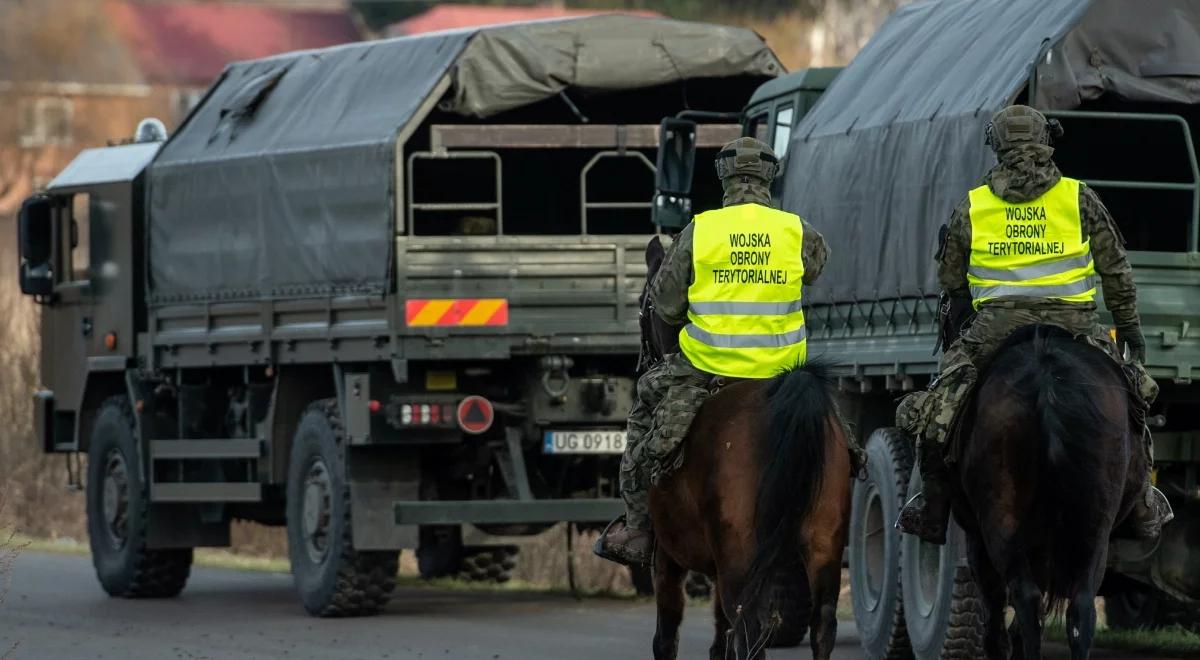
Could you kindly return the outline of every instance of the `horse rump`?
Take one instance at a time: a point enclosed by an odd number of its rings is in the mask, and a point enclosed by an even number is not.
[[[980,385],[981,390],[997,380],[1005,383],[1004,392],[1017,400],[1006,406],[995,396],[985,397],[993,405],[1001,403],[999,410],[1021,410],[1028,426],[1023,434],[1031,464],[1025,473],[1034,494],[1032,516],[1021,525],[1018,543],[1027,553],[1039,545],[1045,564],[1040,571],[1045,612],[1061,612],[1085,584],[1098,552],[1102,552],[1125,484],[1123,467],[1129,462],[1129,393],[1125,378],[1116,363],[1099,349],[1079,341],[1061,327],[1046,325],[1029,325],[1016,330],[997,351]],[[988,416],[981,407],[978,417]]]

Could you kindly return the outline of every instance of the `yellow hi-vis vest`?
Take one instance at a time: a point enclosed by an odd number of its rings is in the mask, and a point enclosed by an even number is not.
[[[803,226],[798,216],[756,204],[742,204],[700,214],[693,221],[693,257],[694,279],[688,290],[690,322],[680,331],[680,349],[694,366],[712,374],[741,378],[768,378],[804,362],[806,355],[805,321],[801,306]]]
[[[1095,295],[1095,271],[1088,240],[1083,230],[1079,206],[1079,181],[1064,177],[1037,199],[1022,203],[1008,202],[997,196],[985,185],[969,192],[971,230],[972,234],[968,278],[973,304],[977,309],[986,301],[1007,296],[1024,296],[1075,302],[1093,302]]]

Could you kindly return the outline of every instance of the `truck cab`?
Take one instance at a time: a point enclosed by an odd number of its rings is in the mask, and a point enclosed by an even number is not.
[[[47,185],[45,191],[25,201],[19,213],[20,285],[23,293],[33,296],[42,306],[42,336],[52,342],[53,349],[41,351],[41,386],[35,395],[35,430],[45,452],[75,450],[75,438],[90,435],[90,417],[78,413],[95,409],[104,398],[125,391],[124,371],[134,361],[137,333],[145,331],[145,316],[133,302],[143,294],[144,282],[138,258],[143,240],[142,206],[144,195],[144,170],[161,146],[161,142],[142,142],[85,151]]]

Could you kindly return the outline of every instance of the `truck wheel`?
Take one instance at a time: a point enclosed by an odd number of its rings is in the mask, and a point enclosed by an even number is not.
[[[482,546],[464,548],[459,575],[460,579],[473,582],[496,583],[504,583],[510,581],[517,564],[518,548],[509,546]]]
[[[92,559],[101,585],[109,595],[121,597],[169,597],[179,594],[187,582],[193,557],[192,549],[149,550],[145,546],[149,505],[149,495],[142,473],[133,412],[126,396],[114,396],[104,401],[97,414],[89,444],[86,504],[88,528]]]
[[[701,573],[690,570],[685,580],[685,591],[688,597],[696,599],[703,599],[710,598],[712,594],[712,584],[710,579]]]
[[[800,645],[809,631],[811,608],[811,598],[806,574],[801,571],[785,573],[779,576],[771,588],[771,601],[776,603],[781,619],[781,623],[772,636],[769,644],[770,648],[788,648]]]
[[[295,585],[305,609],[312,615],[324,617],[372,615],[383,609],[395,588],[398,565],[398,551],[358,551],[353,548],[349,486],[346,480],[344,456],[344,430],[334,400],[324,400],[311,404],[303,413],[292,444],[287,485],[287,530],[289,554]]]
[[[864,652],[871,660],[889,660],[911,657],[911,651],[905,624],[900,571],[900,534],[893,525],[905,501],[913,461],[909,439],[898,429],[888,427],[875,430],[866,443],[867,475],[865,480],[856,482],[853,490],[849,548],[849,570],[854,614]]]
[[[946,629],[940,658],[946,660],[969,660],[985,657],[984,638],[985,632],[984,609],[981,596],[968,566],[960,566],[956,568],[950,606],[949,619]]]
[[[938,660],[942,658],[972,658],[977,656],[958,654],[965,648],[982,648],[982,628],[972,626],[972,614],[983,616],[969,569],[958,571],[963,542],[962,530],[951,520],[946,544],[939,546],[926,543],[911,535],[901,534],[901,579],[906,629],[914,655],[919,660]],[[907,488],[908,493],[919,493],[924,486],[919,471],[913,470]],[[953,645],[948,645],[948,631],[952,626],[956,639]],[[954,599],[958,590],[968,599],[960,603]],[[956,623],[952,623],[952,612],[957,613]],[[972,635],[979,635],[976,640],[968,639]]]

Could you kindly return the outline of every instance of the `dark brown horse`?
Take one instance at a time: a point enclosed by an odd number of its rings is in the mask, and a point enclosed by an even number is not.
[[[984,600],[986,656],[993,660],[1009,658],[1010,638],[1004,627],[1006,602],[1016,610],[1012,640],[1020,643],[1013,657],[1041,659],[1042,622],[1048,613],[1065,609],[1068,641],[1073,660],[1088,658],[1095,628],[1094,600],[1105,570],[1110,532],[1131,510],[1138,477],[1145,469],[1140,437],[1131,431],[1129,393],[1125,377],[1112,359],[1099,350],[1075,340],[1064,330],[1050,326],[1030,326],[1017,330],[995,354],[962,418],[963,446],[954,515],[966,532],[969,563]]]
[[[804,570],[811,595],[810,641],[815,659],[829,659],[836,636],[836,603],[840,589],[841,561],[850,512],[851,468],[844,432],[835,412],[826,368],[811,362],[770,379],[734,382],[715,393],[700,409],[684,442],[684,465],[651,489],[649,502],[656,538],[654,577],[658,622],[653,647],[656,660],[675,659],[685,600],[684,579],[690,569],[713,578],[715,634],[709,658],[762,658],[769,634],[778,621],[777,604],[770,602],[771,585],[778,575]],[[644,364],[676,349],[678,330],[663,324],[643,294]],[[662,259],[662,247],[654,240],[646,253],[651,279]]]

